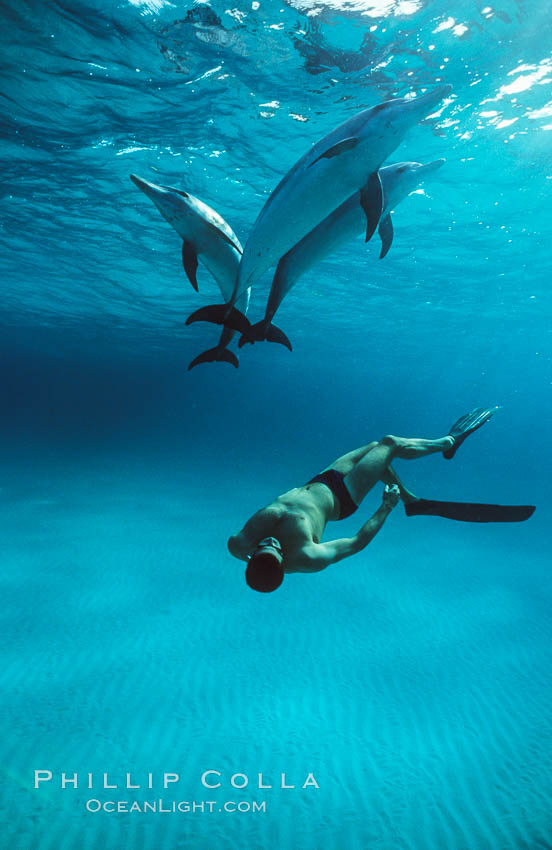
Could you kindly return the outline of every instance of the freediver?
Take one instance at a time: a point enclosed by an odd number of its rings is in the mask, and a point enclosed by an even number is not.
[[[233,556],[248,563],[245,574],[247,584],[253,589],[263,592],[271,592],[279,587],[286,573],[316,572],[361,551],[372,541],[399,500],[403,502],[407,515],[430,514],[468,521],[516,521],[528,518],[534,511],[533,506],[506,506],[434,501],[419,499],[405,487],[391,466],[393,459],[413,460],[440,452],[448,459],[452,458],[466,437],[489,421],[497,408],[476,408],[455,422],[447,435],[435,440],[399,437],[390,435],[341,456],[325,470],[306,483],[279,496],[271,504],[254,514],[239,533],[230,537],[227,546]],[[379,481],[385,484],[381,505],[353,537],[320,542],[327,523],[349,517],[357,510],[365,496]]]

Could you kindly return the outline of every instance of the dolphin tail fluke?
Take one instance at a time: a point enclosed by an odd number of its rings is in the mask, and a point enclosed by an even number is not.
[[[360,200],[361,206],[366,215],[367,225],[365,241],[368,242],[371,238],[377,227],[383,208],[383,192],[381,180],[378,172],[375,172],[370,175],[367,182],[362,188],[360,192]]]
[[[390,214],[388,214],[380,220],[378,231],[381,239],[382,245],[379,259],[383,259],[387,254],[391,247],[393,239],[394,233],[392,221]]]
[[[239,361],[236,355],[227,349],[217,346],[217,347],[209,349],[196,357],[188,366],[188,372],[200,363],[217,362],[226,362],[231,364],[237,369],[239,365]]]
[[[285,333],[275,325],[271,324],[270,323],[266,336],[267,341],[272,342],[279,343],[283,345],[292,351],[292,346],[290,341]]]
[[[229,310],[227,303],[220,305],[213,305],[200,308],[189,316],[186,321],[186,325],[199,321],[204,321],[225,326],[242,334],[248,335],[251,327],[250,323],[246,316],[234,307]]]
[[[259,341],[268,341],[282,344],[291,351],[292,347],[291,342],[283,331],[271,323],[268,324],[263,320],[251,326],[247,332],[243,334],[238,344],[239,348],[248,343],[253,343]]]

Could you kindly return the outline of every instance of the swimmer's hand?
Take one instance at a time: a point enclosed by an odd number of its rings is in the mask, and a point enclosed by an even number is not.
[[[385,485],[382,501],[382,504],[386,506],[391,509],[395,507],[399,501],[400,495],[399,487],[396,485]]]

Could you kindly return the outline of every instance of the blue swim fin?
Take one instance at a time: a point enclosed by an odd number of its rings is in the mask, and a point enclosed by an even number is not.
[[[499,405],[492,408],[476,408],[456,421],[451,427],[448,433],[454,440],[453,446],[443,452],[444,459],[452,459],[460,446],[468,436],[488,422],[499,407]]]
[[[436,516],[459,521],[470,522],[515,522],[524,521],[531,517],[535,510],[535,506],[525,505],[502,505],[479,503],[450,502],[422,499],[404,505],[407,516],[427,515]]]

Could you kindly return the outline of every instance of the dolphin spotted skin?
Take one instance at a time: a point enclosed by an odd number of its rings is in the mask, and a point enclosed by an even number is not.
[[[361,192],[357,191],[287,253],[278,264],[268,299],[264,318],[242,335],[238,346],[267,339],[274,342],[279,342],[291,349],[290,341],[280,329],[271,324],[272,320],[284,297],[308,269],[363,232],[365,217],[360,200]],[[384,204],[379,223],[379,232],[382,243],[380,259],[386,256],[391,246],[393,235],[393,226],[391,220],[391,211],[426,179],[436,173],[444,163],[444,158],[425,164],[414,162],[401,162],[380,168],[379,173],[383,189]]]
[[[227,223],[217,212],[193,195],[172,187],[159,186],[133,174],[129,177],[153,202],[164,217],[182,238],[182,258],[185,271],[194,289],[198,292],[197,275],[198,260],[202,262],[216,280],[225,302],[232,298],[242,253],[242,247],[236,235]],[[234,331],[224,327],[218,345],[195,358],[190,365],[189,369],[203,362],[224,361],[238,367],[238,358],[226,348],[234,335]],[[245,326],[249,324],[245,316],[249,304],[250,290],[246,289],[235,304],[244,316]]]
[[[410,127],[426,116],[451,90],[451,86],[443,85],[415,99],[400,98],[387,101],[359,113],[346,121],[309,149],[287,173],[269,197],[254,224],[246,244],[232,297],[227,304],[202,308],[188,317],[187,323],[204,320],[233,327],[243,332],[233,308],[241,294],[344,201],[361,188],[361,203],[366,216],[366,241],[371,237],[380,219],[383,206],[383,195],[378,169],[399,144]]]

